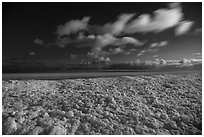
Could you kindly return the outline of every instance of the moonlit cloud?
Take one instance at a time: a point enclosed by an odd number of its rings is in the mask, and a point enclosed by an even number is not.
[[[151,44],[150,47],[150,48],[161,47],[162,47],[168,44],[168,42],[166,41],[162,41],[160,42],[156,42]]]
[[[109,57],[97,56],[96,55],[96,54],[92,52],[88,52],[86,56],[93,59],[94,61],[98,61],[101,62],[102,61],[107,63],[111,62],[111,59]]]
[[[106,23],[106,24],[102,26],[96,25],[89,25],[89,28],[92,33],[101,34],[105,34],[120,35],[123,30],[125,29],[126,25],[126,23],[135,15],[133,14],[123,14],[119,16],[117,20],[113,23]]]
[[[57,28],[57,31],[56,32],[59,36],[68,35],[72,33],[75,33],[82,30],[86,29],[89,21],[90,19],[90,17],[84,17],[83,19],[79,20],[72,20],[67,22],[63,25],[59,25]]]
[[[70,58],[72,59],[76,59],[78,57],[76,55],[72,54],[70,54]]]
[[[150,48],[153,48],[157,46],[159,44],[157,43],[152,43],[150,46]]]
[[[130,49],[129,51],[133,52],[137,50],[135,49]]]
[[[105,28],[110,30],[110,32],[108,31],[107,33],[118,35],[119,34],[123,31],[126,26],[125,26],[128,21],[135,15],[133,14],[123,14],[121,15],[120,15],[117,21],[112,24],[107,24],[104,26]]]
[[[78,48],[85,47],[91,47],[91,48],[93,52],[94,53],[99,56],[106,55],[110,54],[110,53],[115,54],[120,53],[124,51],[122,48],[123,46],[123,48],[128,44],[135,46],[140,46],[144,43],[136,39],[131,37],[124,37],[118,38],[110,34],[107,34],[103,35],[89,35],[87,36],[81,35],[75,39],[71,39],[68,37],[59,38],[56,42],[55,44],[62,48],[67,46],[71,45]],[[107,51],[103,51],[103,47],[104,48],[111,45],[117,47],[119,47],[114,49],[109,53]]]
[[[166,65],[170,65],[183,66],[183,65],[186,66],[191,66],[197,64],[201,64],[202,63],[202,59],[196,59],[192,58],[194,59],[188,59],[184,58],[180,60],[166,60],[167,64],[166,62]]]
[[[202,34],[202,28],[198,28],[194,30],[194,35],[198,35]]]
[[[135,50],[136,52],[136,49],[130,49],[123,52],[127,55],[128,55],[132,54]]]
[[[136,46],[140,46],[144,44],[145,43],[141,42],[134,38],[130,37],[122,37],[118,42],[119,45],[132,44]],[[117,46],[117,43],[116,44]]]
[[[35,52],[32,51],[28,54],[32,56],[35,55]]]
[[[156,52],[160,49],[148,49],[145,51],[150,52]]]
[[[140,59],[137,59],[133,62],[138,65],[141,63]]]
[[[189,62],[189,60],[184,58],[182,60],[181,59],[179,63],[184,64],[190,63]]]
[[[90,33],[96,35],[104,35],[108,34],[116,36],[127,34],[140,33],[154,32],[157,33],[169,28],[173,27],[179,24],[179,23],[183,18],[182,8],[181,7],[179,3],[171,3],[168,8],[159,9],[153,12],[153,17],[149,14],[143,14],[138,17],[134,19],[134,17],[136,13],[128,13],[119,15],[117,20],[114,22],[109,22],[103,25],[88,24],[90,19],[90,17],[84,17],[83,19],[79,20],[74,20],[68,21],[63,25],[59,25],[56,32],[59,36],[68,35],[72,33],[75,33],[83,30],[87,30]]]
[[[202,64],[202,59],[184,59],[186,58],[179,60],[169,60],[161,59],[155,58],[157,59],[149,60],[145,60],[144,63],[145,65],[149,65],[164,66],[192,66],[198,64]],[[132,61],[131,64],[139,65],[143,64],[138,58],[136,61]]]
[[[111,50],[110,49],[110,53],[115,54],[121,53],[125,51],[121,48],[116,48]]]
[[[159,55],[154,55],[153,58],[157,58],[158,56]]]
[[[201,53],[197,52],[199,53],[192,53],[192,55],[201,55]]]
[[[137,33],[158,32],[160,32],[164,30],[175,26],[182,20],[183,14],[181,11],[181,7],[178,5],[173,7],[172,8],[172,5],[170,9],[166,8],[167,9],[159,9],[154,12],[152,17],[148,14],[143,14],[141,15],[137,18],[131,22],[127,24],[124,31],[126,34]]]
[[[40,39],[36,38],[38,39],[36,39],[32,42],[38,45],[43,45],[44,43],[44,41]]]
[[[111,62],[110,58],[109,57],[103,58],[105,57],[102,57],[98,58],[99,61],[108,62],[106,63]]]
[[[147,33],[158,33],[167,29],[171,28],[176,27],[176,35],[181,35],[187,32],[194,23],[191,21],[185,21],[183,18],[182,8],[180,3],[170,3],[167,8],[161,8],[154,11],[153,14],[143,14],[136,16],[139,13],[126,13],[120,14],[116,20],[112,22],[108,22],[103,25],[91,24],[89,22],[91,17],[85,17],[81,19],[69,20],[63,25],[59,25],[56,30],[57,38],[52,44],[62,48],[69,46],[75,47],[77,48],[90,47],[91,50],[90,53],[94,54],[95,57],[99,57],[122,53],[130,54],[132,51],[125,48],[131,46],[137,47],[141,46],[146,44],[143,42],[132,36],[136,33],[144,34]],[[155,42],[151,44],[149,49],[141,50],[136,56],[140,56],[147,52],[156,52],[160,49],[158,48],[168,45],[168,41],[164,40],[163,41]]]
[[[195,22],[189,21],[184,21],[180,22],[180,23],[175,30],[175,35],[180,36],[178,35],[182,35],[189,31],[192,26],[194,23]]]
[[[143,50],[141,51],[136,55],[139,56],[143,55],[146,51],[147,50]]]
[[[167,61],[163,59],[161,59],[160,62],[161,65],[166,65],[167,63]]]
[[[174,3],[170,3],[168,4],[169,8],[173,8],[180,7],[180,3],[178,2],[172,2]]]
[[[202,59],[188,59],[192,62],[190,63],[196,63],[197,64],[198,63],[202,63]]]
[[[167,45],[169,43],[166,41],[161,41],[159,45],[159,47],[161,47]]]

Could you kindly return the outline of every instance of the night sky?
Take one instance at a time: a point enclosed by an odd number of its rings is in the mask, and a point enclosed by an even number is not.
[[[139,61],[168,60],[195,59],[201,58],[202,54],[202,3],[195,2],[193,3],[163,3],[159,2],[149,3],[150,2],[140,3],[137,2],[133,3],[84,3],[80,2],[76,3],[63,3],[59,2],[41,3],[27,3],[19,2],[15,3],[7,2],[3,2],[2,32],[3,36],[3,52],[3,64],[8,60],[14,59],[25,60],[29,60],[32,62],[41,62],[46,64],[65,63],[79,63],[96,59],[108,61],[114,63],[119,63]]]

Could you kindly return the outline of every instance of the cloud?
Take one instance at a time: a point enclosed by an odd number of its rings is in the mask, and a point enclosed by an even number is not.
[[[141,51],[136,55],[139,56],[143,55],[146,51],[147,50],[143,50]]]
[[[148,49],[145,51],[150,52],[156,52],[160,49],[155,49],[157,48],[153,49]]]
[[[119,45],[132,44],[135,46],[140,46],[144,44],[144,43],[139,41],[136,39],[132,37],[122,37],[122,38],[118,40],[115,44],[115,45]]]
[[[198,28],[194,30],[194,35],[198,35],[202,34],[202,28]]]
[[[112,22],[108,22],[103,25],[91,24],[89,22],[91,17],[84,17],[81,19],[70,20],[61,25],[58,26],[56,31],[57,37],[55,41],[49,45],[54,45],[62,48],[67,46],[71,46],[79,48],[86,47],[90,47],[92,53],[93,53],[98,57],[103,56],[107,56],[111,54],[116,54],[123,52],[129,55],[132,51],[128,51],[126,47],[130,45],[135,47],[144,45],[145,42],[141,42],[141,41],[135,38],[130,36],[130,34],[141,33],[147,33],[152,32],[157,33],[170,28],[177,26],[177,30],[179,35],[188,31],[193,22],[189,21],[183,21],[183,16],[182,9],[180,3],[170,3],[167,8],[158,9],[151,14],[143,14],[138,17],[135,17],[136,13],[127,13],[119,15],[117,19]],[[137,56],[140,56],[144,54],[144,52],[156,52],[158,49],[155,47],[161,47],[166,45],[169,43],[166,41],[156,42],[151,44],[150,47],[156,49],[148,49],[143,52],[138,53]],[[109,48],[109,46],[114,47],[111,51],[104,50]]]
[[[152,43],[150,46],[150,48],[153,48],[157,46],[159,44],[157,43]]]
[[[70,59],[76,59],[77,57],[77,55],[71,54],[70,55]]]
[[[88,52],[86,56],[90,58],[94,61],[97,62],[106,62],[107,63],[111,62],[110,58],[109,57],[105,57],[101,56],[100,58],[100,56],[96,56],[96,54],[92,52]]]
[[[178,3],[176,7],[174,3],[174,6],[170,6],[170,8],[163,9],[159,9],[154,12],[152,17],[148,14],[143,14],[141,15],[137,18],[131,22],[127,24],[125,28],[124,33],[128,34],[135,33],[139,33],[156,32],[154,33],[160,32],[164,30],[175,26],[182,20],[183,14],[181,11],[181,8],[179,4]]]
[[[69,35],[69,34],[78,32],[82,30],[85,30],[87,27],[88,23],[90,19],[90,17],[85,17],[80,20],[72,20],[67,22],[63,25],[59,25],[57,28],[56,34],[58,34],[60,36]]]
[[[124,52],[127,56],[128,55],[134,52],[135,51],[137,50],[135,49],[127,49],[129,50],[124,50]]]
[[[105,30],[107,29],[111,30],[106,33],[108,33],[116,35],[118,35],[123,31],[126,26],[125,26],[128,21],[135,15],[133,14],[124,14],[120,15],[117,21],[112,24],[107,24],[104,26]]]
[[[167,61],[163,59],[161,59],[160,62],[161,65],[166,65],[167,63]]]
[[[183,59],[179,61],[179,63],[184,64],[190,63],[188,62],[190,61],[184,58]]]
[[[104,62],[111,62],[110,58],[109,57],[103,58],[105,57],[101,57],[97,59],[99,60],[97,61]]]
[[[130,49],[129,51],[133,52],[137,50],[135,49]]]
[[[130,44],[134,46],[140,46],[144,43],[132,37],[124,37],[118,38],[110,34],[100,35],[91,35],[85,36],[81,34],[77,38],[73,39],[72,39],[69,37],[62,37],[58,38],[54,45],[56,45],[63,48],[70,45],[78,48],[85,47],[90,47],[92,51],[92,52],[96,54],[96,56],[107,56],[107,55],[120,53],[124,51],[123,48],[125,48],[127,44]],[[102,50],[106,47],[111,45],[117,47],[110,51],[111,52],[104,51]]]
[[[44,41],[40,39],[38,39],[38,38],[33,41],[33,42],[38,45],[43,45],[44,43]]]
[[[182,35],[189,31],[192,26],[194,23],[195,22],[189,21],[182,21],[182,23],[181,21],[177,27],[176,26],[175,33],[176,36]]]
[[[146,65],[150,65],[163,66],[192,66],[197,64],[201,64],[202,63],[202,59],[184,59],[186,58],[179,60],[171,60],[159,59],[157,58],[153,60],[148,60],[144,61],[145,66]],[[133,64],[141,65],[143,63],[139,60],[137,60],[137,62],[135,61],[131,63]]]
[[[172,2],[174,3],[170,3],[168,4],[169,8],[173,8],[180,7],[180,3],[178,2]]]
[[[117,48],[115,48],[109,51],[111,52],[109,53],[116,54],[124,52],[124,49],[123,49],[119,47]]]
[[[135,15],[133,14],[121,14],[118,18],[114,23],[106,23],[106,24],[102,26],[96,25],[89,25],[89,28],[90,32],[95,33],[93,34],[97,34],[104,35],[105,34],[120,35],[125,28],[126,27],[126,23]]]
[[[201,55],[201,53],[192,53],[192,55]]]
[[[189,59],[191,63],[202,63],[202,59],[201,58],[199,59]]]
[[[63,25],[59,25],[56,32],[59,36],[68,35],[72,33],[75,33],[83,30],[87,30],[90,33],[94,35],[103,35],[110,34],[116,36],[127,34],[140,33],[154,32],[156,33],[175,26],[183,19],[183,16],[182,9],[179,3],[173,3],[169,4],[168,8],[159,9],[155,11],[154,12],[152,17],[150,14],[143,14],[138,17],[134,19],[132,18],[134,17],[136,13],[127,13],[119,15],[116,21],[107,23],[101,26],[99,25],[94,25],[88,24],[90,19],[90,17],[84,17],[83,19],[79,20],[74,20],[68,21]]]
[[[169,65],[184,66],[191,66],[197,64],[201,64],[202,63],[202,59],[196,59],[192,58],[194,59],[188,59],[184,58],[180,60],[166,60],[168,66]]]
[[[153,58],[156,58],[160,55],[153,55]]]
[[[138,65],[141,64],[141,61],[138,59],[137,58],[135,62],[134,60],[134,64]]]
[[[149,60],[147,60],[143,63],[145,63],[145,65],[153,65],[153,61]]]
[[[168,65],[180,65],[180,62],[179,64],[180,60],[166,60]]]
[[[150,48],[161,47],[162,47],[168,44],[168,42],[166,41],[162,41],[160,42],[156,42],[151,44],[150,47]]]
[[[185,58],[179,61],[180,64],[178,65],[185,66],[192,66],[198,64],[202,64],[202,59],[185,59]]]
[[[161,47],[167,45],[169,43],[166,41],[161,41],[159,45],[157,46]]]
[[[34,53],[33,51],[28,54],[32,56],[35,55],[35,51]]]

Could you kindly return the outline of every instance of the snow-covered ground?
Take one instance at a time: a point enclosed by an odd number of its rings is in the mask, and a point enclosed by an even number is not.
[[[202,76],[200,72],[193,74],[178,74],[174,75],[169,74],[142,76],[124,76],[100,78],[78,79],[56,80],[4,80],[2,84],[2,110],[3,124],[2,128],[3,134],[52,134],[104,134],[108,135],[113,134],[126,134],[130,135],[135,134],[181,134],[185,135],[190,134],[202,134]]]

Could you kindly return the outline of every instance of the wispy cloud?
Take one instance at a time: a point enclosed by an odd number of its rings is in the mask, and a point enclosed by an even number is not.
[[[119,47],[111,50],[110,49],[110,53],[115,54],[121,53],[124,52],[124,49],[123,49]]]
[[[32,51],[28,54],[32,56],[36,54],[34,51]]]
[[[198,35],[202,34],[202,28],[198,28],[194,30],[194,35]]]
[[[197,52],[199,53],[192,53],[192,55],[201,55],[201,53]]]
[[[98,34],[103,35],[108,33],[109,34],[116,35],[120,35],[122,33],[126,26],[126,24],[129,20],[133,18],[134,14],[134,13],[132,14],[123,14],[119,15],[118,19],[115,22],[111,23],[106,23],[106,24],[102,26],[96,25],[89,25],[89,31],[95,34]]]
[[[103,47],[104,48],[111,45],[119,48],[117,50],[117,48],[110,52],[110,53],[115,54],[123,51],[122,47],[123,48],[125,48],[126,44],[129,44],[133,46],[140,46],[144,43],[132,37],[124,37],[118,38],[110,34],[106,34],[104,35],[90,35],[86,36],[82,35],[79,36],[75,39],[70,39],[69,37],[65,37],[59,38],[58,39],[55,44],[59,46],[60,47],[65,47],[71,45],[79,48],[82,47],[91,47],[93,53],[94,53],[99,56],[105,55],[109,54],[107,52],[103,51]]]
[[[138,40],[132,37],[122,37],[122,38],[118,40],[115,44],[116,46],[117,44],[120,45],[131,44],[135,46],[140,46],[144,44],[145,43],[141,42]]]
[[[174,4],[174,6],[170,5],[169,8],[159,9],[155,11],[154,12],[152,17],[148,14],[143,14],[141,15],[137,18],[128,24],[127,24],[125,29],[124,32],[129,34],[138,32],[142,33],[151,32],[160,32],[164,30],[175,26],[182,20],[183,14],[181,9],[180,4]]]
[[[143,50],[141,51],[136,55],[139,56],[143,55],[146,51],[147,50]]]
[[[135,14],[137,13],[126,13],[119,15],[116,21],[114,22],[109,22],[101,26],[99,25],[93,25],[89,24],[90,17],[84,17],[83,19],[79,20],[74,20],[68,21],[63,25],[58,25],[56,33],[61,36],[66,35],[70,35],[68,34],[74,33],[85,30],[95,35],[101,35],[110,34],[116,36],[127,34],[140,33],[154,32],[157,33],[169,28],[173,27],[179,24],[179,23],[183,18],[182,8],[181,7],[179,3],[170,3],[167,8],[157,9],[159,10],[154,11],[153,16],[149,14],[142,14],[138,17],[134,18]],[[190,24],[187,21],[182,23],[182,29],[184,25],[185,27]]]
[[[90,17],[84,17],[83,19],[79,20],[75,20],[67,21],[64,25],[60,25],[57,27],[57,31],[56,32],[59,36],[68,35],[72,33],[75,33],[81,30],[83,30],[87,28],[88,23],[90,19]]]
[[[59,25],[56,32],[59,36],[68,35],[72,33],[74,33],[85,30],[92,34],[97,35],[103,35],[110,34],[116,36],[128,34],[139,33],[155,32],[156,33],[175,26],[179,24],[179,23],[183,18],[182,8],[181,7],[179,3],[172,3],[166,8],[155,10],[152,17],[150,14],[143,14],[138,17],[134,19],[135,14],[137,13],[127,13],[119,15],[117,20],[114,22],[110,22],[103,25],[102,26],[98,25],[93,25],[89,24],[90,17],[85,17],[80,20],[74,20],[68,21],[63,25]],[[190,25],[189,24],[189,23],[185,21],[184,26]]]
[[[95,60],[93,61],[97,61],[101,62],[99,61],[108,62],[106,63],[111,62],[111,59],[109,57],[105,57],[101,56],[102,57],[97,56],[96,54],[92,52],[88,52],[86,56],[90,57],[91,58]]]
[[[193,63],[202,63],[202,59],[201,58],[199,59],[191,59],[189,60]]]
[[[76,59],[77,57],[77,55],[71,54],[70,55],[70,59]]]
[[[125,47],[128,45],[134,46],[136,47],[144,45],[145,42],[143,42],[132,36],[132,34],[139,33],[143,34],[151,32],[158,33],[164,30],[177,26],[176,33],[178,35],[184,34],[189,30],[193,23],[194,22],[188,21],[182,21],[183,19],[182,7],[181,7],[180,3],[171,3],[165,8],[159,9],[153,12],[153,14],[143,14],[137,17],[135,16],[139,13],[127,13],[119,15],[117,19],[112,22],[108,22],[103,25],[91,24],[89,22],[92,17],[83,17],[82,19],[78,19],[70,20],[66,22],[62,25],[57,26],[56,32],[57,36],[56,40],[49,45],[55,45],[59,47],[73,46],[78,48],[87,47],[91,47],[91,52],[97,56],[106,56],[112,54],[117,54],[123,52],[130,55],[131,51],[125,51]],[[156,49],[150,49],[142,51],[136,55],[140,56],[147,52],[155,52],[157,51],[156,47],[161,47],[167,45],[169,41],[162,41],[156,42],[151,44],[150,47]],[[44,42],[41,40],[36,38],[35,43],[43,46]],[[103,49],[110,46],[116,46],[110,51],[106,51]],[[74,37],[71,35],[74,34]]]
[[[162,41],[160,42],[156,42],[151,44],[150,47],[150,48],[161,47],[162,47],[168,44],[168,41]]]
[[[194,59],[196,58],[188,59],[184,58],[180,60],[166,60],[168,66],[169,65],[178,65],[179,66],[181,65],[184,66],[182,65],[187,66],[191,66],[197,64],[201,64],[202,63],[202,59]]]
[[[197,64],[201,64],[202,63],[202,59],[184,59],[186,58],[179,60],[169,60],[161,59],[155,58],[157,59],[150,60],[146,60],[143,62],[142,62],[138,59],[135,61],[131,61],[131,65],[132,64],[140,65],[144,63],[145,65],[149,65],[164,66],[192,66]]]
[[[175,31],[175,35],[180,36],[178,35],[182,35],[189,31],[191,27],[194,23],[195,22],[189,21],[182,21],[182,23],[181,21],[177,27],[176,27]]]
[[[145,51],[150,52],[156,52],[160,49],[156,48],[154,49],[148,49]]]
[[[153,58],[156,58],[160,55],[153,55]]]
[[[32,42],[38,45],[43,45],[44,43],[44,41],[40,39],[36,38],[38,39],[36,39]]]

